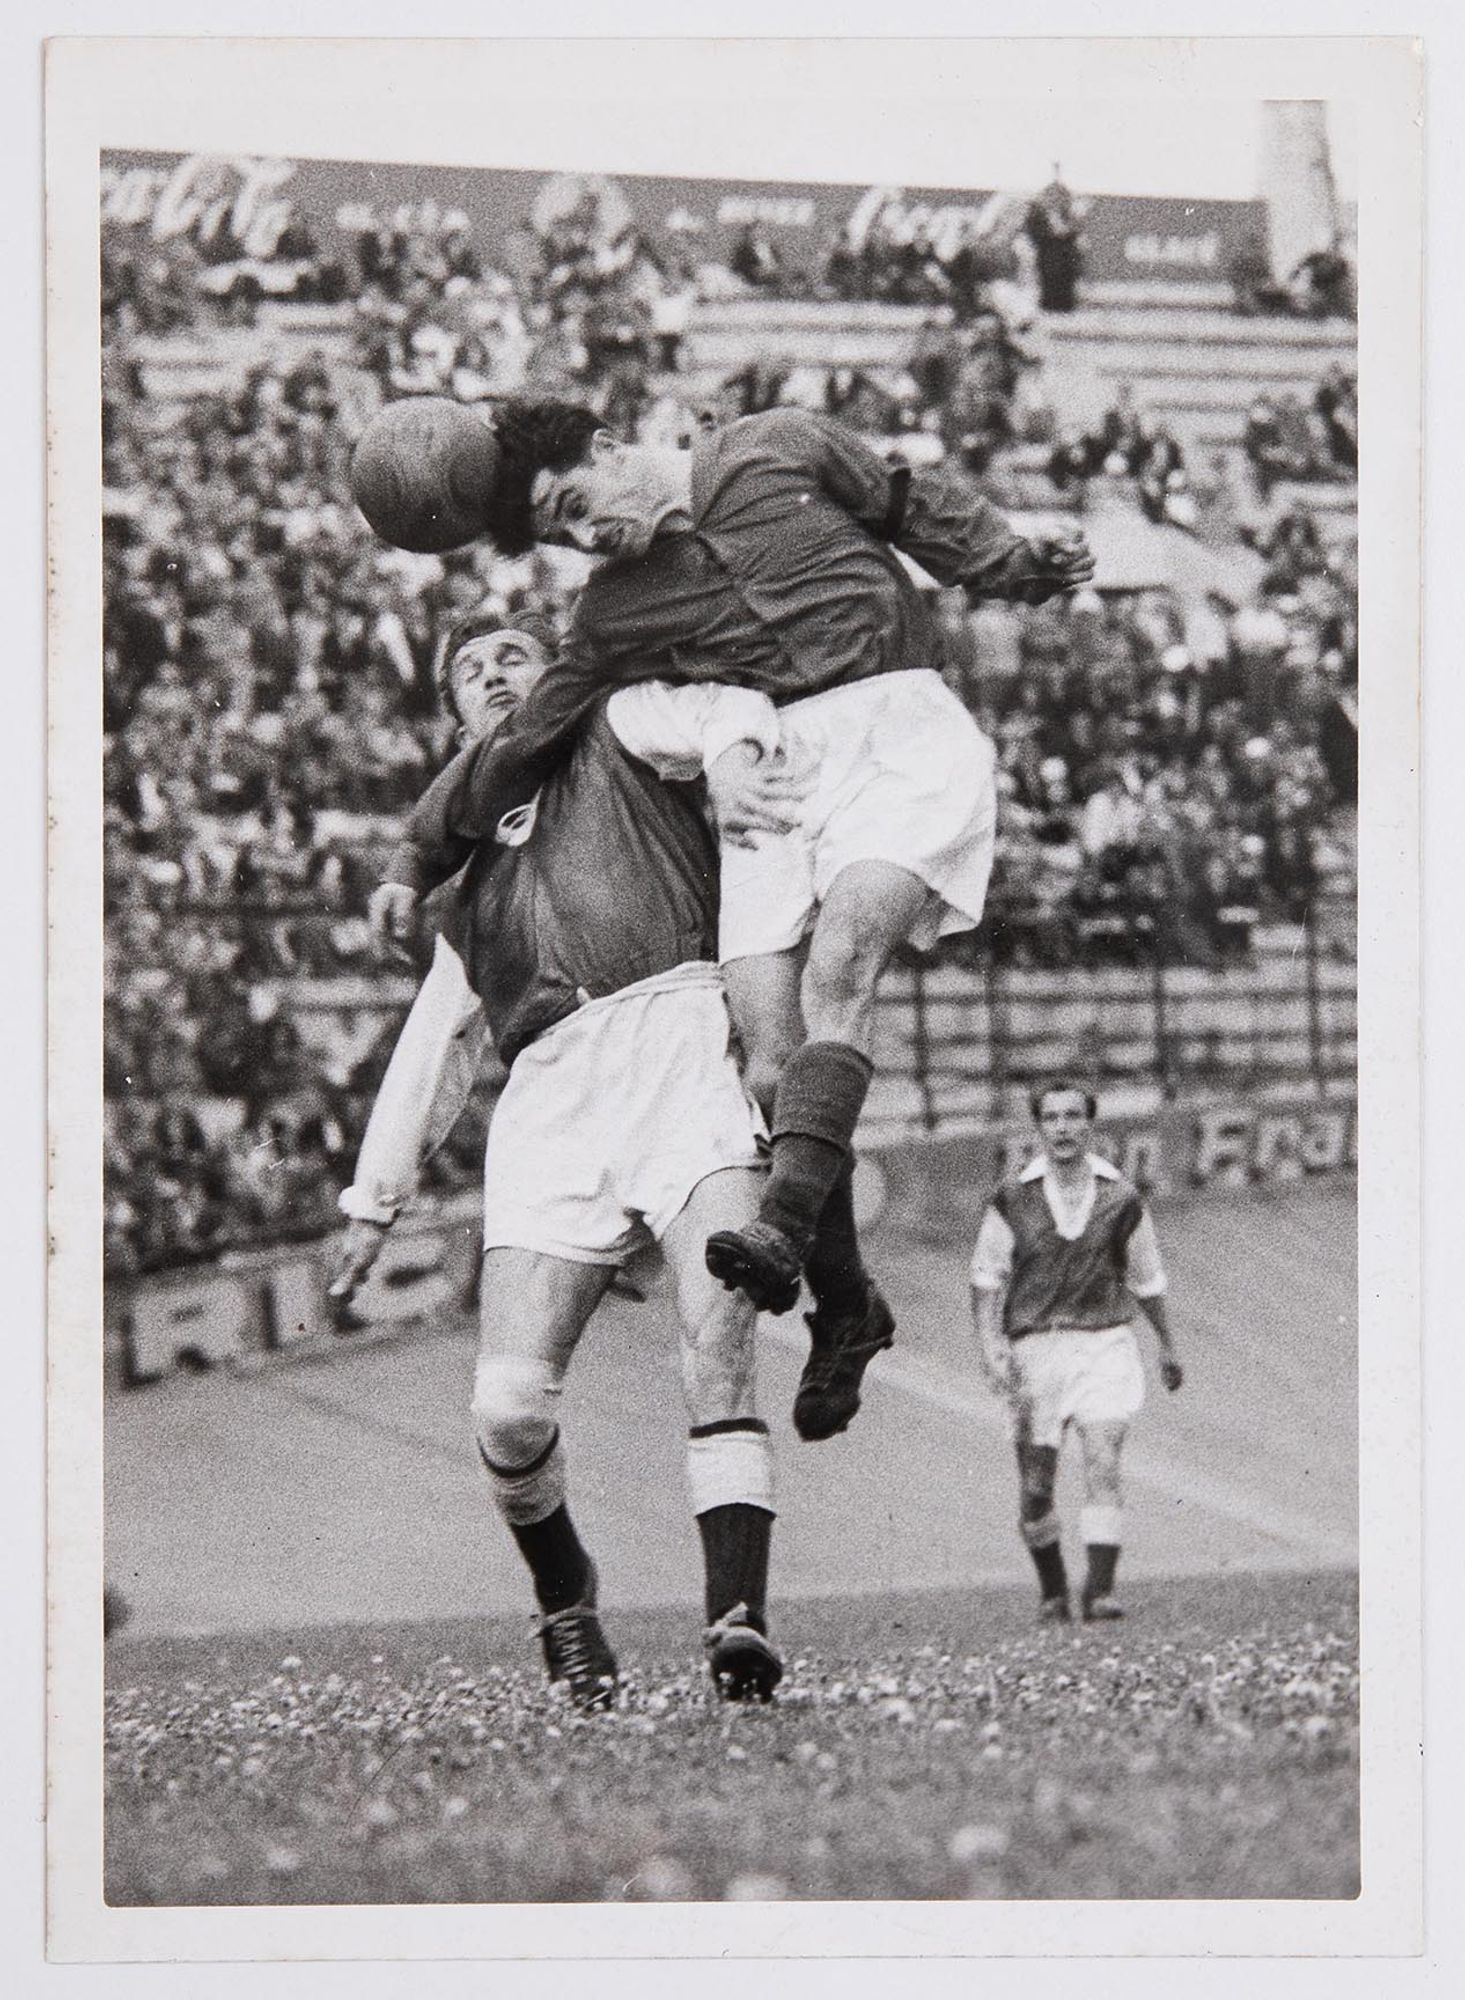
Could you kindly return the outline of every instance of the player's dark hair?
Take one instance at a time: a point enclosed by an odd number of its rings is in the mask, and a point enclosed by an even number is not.
[[[1032,1088],[1029,1094],[1028,1102],[1034,1121],[1041,1118],[1043,1104],[1047,1097],[1056,1093],[1070,1093],[1080,1096],[1084,1102],[1089,1120],[1093,1121],[1097,1116],[1097,1097],[1091,1088],[1076,1079],[1066,1076],[1057,1076],[1043,1081]]]
[[[494,405],[493,425],[501,455],[484,521],[486,531],[502,554],[514,557],[526,553],[534,545],[530,497],[534,480],[541,471],[564,472],[585,460],[594,433],[605,427],[600,417],[586,406],[555,399],[508,398]]]
[[[440,701],[457,723],[462,722],[453,687],[451,672],[452,663],[460,651],[475,640],[502,631],[522,632],[540,643],[548,654],[554,655],[557,642],[552,624],[543,614],[531,611],[506,612],[495,606],[483,606],[465,615],[450,628],[439,645],[434,663],[434,677]]]

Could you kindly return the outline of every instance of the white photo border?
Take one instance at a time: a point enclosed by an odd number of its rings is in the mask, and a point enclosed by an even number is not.
[[[47,67],[51,888],[50,992],[52,1184],[48,1423],[50,1534],[49,1945],[58,1960],[596,1958],[1409,1953],[1421,1941],[1420,1659],[1419,1064],[1417,1040],[1398,1027],[1419,1017],[1418,792],[1421,174],[1419,54],[1408,41],[352,42],[126,40],[53,42]],[[1356,107],[1359,167],[1361,462],[1360,1087],[1360,1469],[1363,1630],[1364,1893],[1353,1903],[842,1904],[671,1908],[582,1905],[109,1910],[101,1901],[101,1484],[100,1021],[102,996],[97,685],[100,625],[98,155],[102,149],[231,152],[604,171],[961,185],[961,122],[984,97],[1101,97],[1129,106],[1175,94],[1225,99],[1322,98]]]

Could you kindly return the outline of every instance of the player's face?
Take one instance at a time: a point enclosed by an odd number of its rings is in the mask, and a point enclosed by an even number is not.
[[[533,636],[513,630],[501,630],[469,641],[455,654],[449,672],[454,704],[460,719],[459,743],[480,742],[495,732],[516,710],[549,665],[545,650]]]
[[[1086,1150],[1090,1135],[1090,1123],[1086,1101],[1079,1091],[1048,1092],[1041,1101],[1038,1122],[1045,1150],[1054,1162],[1063,1163],[1074,1161]]]
[[[532,519],[536,540],[618,560],[634,559],[644,554],[673,504],[658,455],[620,441],[605,431],[595,433],[585,460],[564,472],[540,471],[531,488]]]

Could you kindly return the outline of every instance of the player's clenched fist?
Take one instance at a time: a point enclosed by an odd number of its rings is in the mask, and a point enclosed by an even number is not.
[[[338,1265],[328,1288],[328,1297],[338,1305],[345,1306],[350,1304],[372,1269],[387,1235],[388,1225],[365,1219],[352,1219],[347,1228]]]
[[[1092,581],[1096,568],[1095,559],[1081,530],[1072,530],[1058,534],[1042,534],[1025,539],[1014,549],[1002,574],[1007,593],[1017,602],[1038,606],[1055,596],[1069,593]]]
[[[418,900],[417,892],[405,884],[388,882],[382,884],[373,892],[368,905],[368,920],[373,940],[378,948],[404,949],[412,939]]]

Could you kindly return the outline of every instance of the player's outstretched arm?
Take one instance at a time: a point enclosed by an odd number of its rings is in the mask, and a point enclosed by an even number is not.
[[[1034,604],[1080,587],[1094,576],[1094,559],[1081,532],[1026,538],[1017,535],[1003,515],[956,474],[938,466],[917,471],[889,465],[860,438],[832,419],[811,413],[787,412],[779,414],[780,442],[803,457],[823,490],[872,532],[906,554],[941,584],[964,587],[972,597],[1006,599]]]
[[[689,781],[703,774],[730,746],[746,742],[769,756],[779,748],[780,728],[777,710],[766,694],[717,682],[702,682],[674,685],[661,681],[648,681],[618,689],[607,702],[607,719],[622,748],[669,780]]]
[[[346,1305],[367,1275],[400,1208],[415,1189],[423,1162],[444,1138],[467,1102],[486,1037],[481,1005],[471,990],[458,955],[439,937],[432,962],[397,1041],[368,1120],[353,1182],[339,1197],[339,1206],[350,1222],[330,1291],[331,1299]]]

